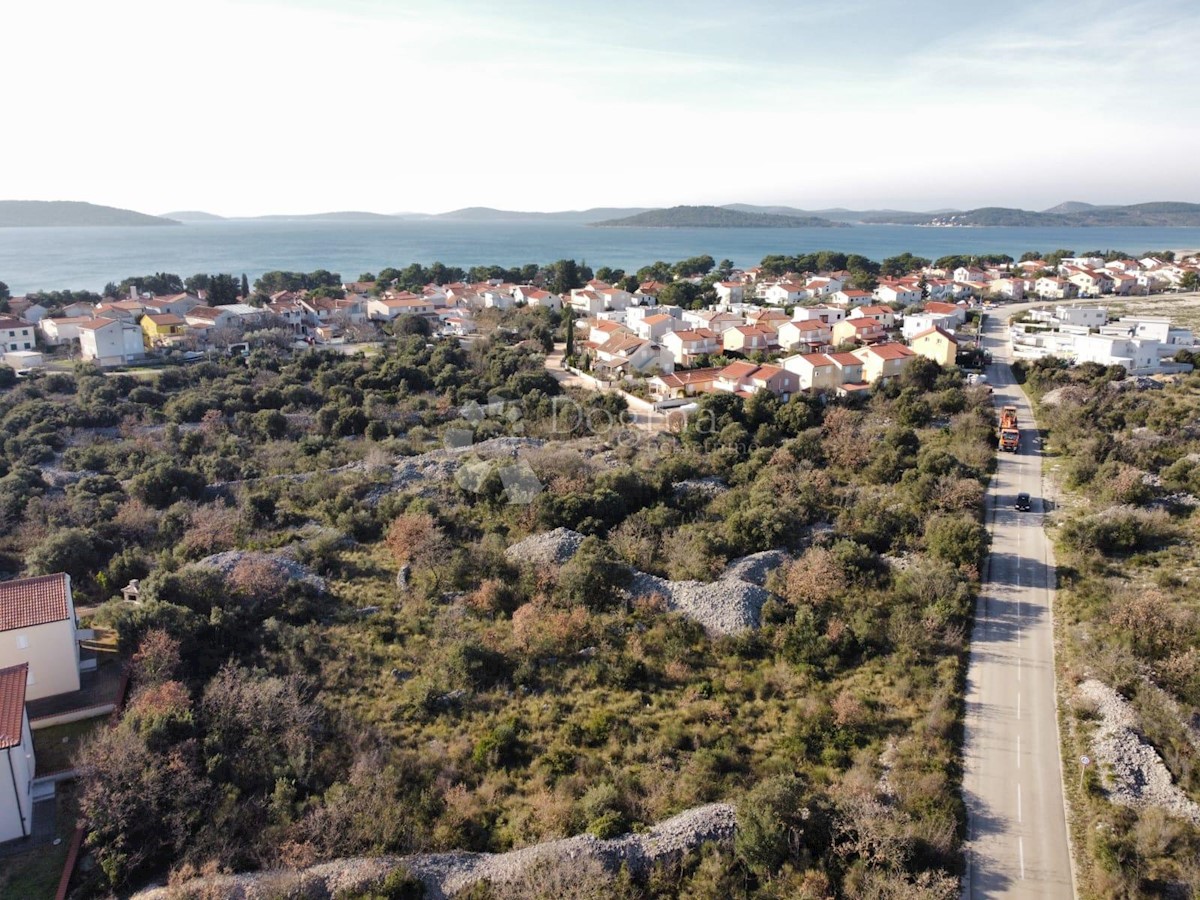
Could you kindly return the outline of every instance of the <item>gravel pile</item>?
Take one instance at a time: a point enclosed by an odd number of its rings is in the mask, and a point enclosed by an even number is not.
[[[643,572],[635,572],[628,591],[634,597],[662,596],[666,601],[668,608],[677,611],[699,623],[711,634],[724,635],[735,634],[759,627],[762,607],[770,594],[760,586],[728,577],[711,583],[692,581],[670,581]]]
[[[565,527],[560,527],[551,531],[529,537],[509,547],[506,551],[506,555],[509,560],[516,563],[537,566],[562,565],[573,557],[584,540],[584,535]]]
[[[775,549],[749,555],[730,561],[720,579],[741,581],[765,587],[767,578],[771,572],[783,566],[791,560],[791,556],[784,550]]]
[[[1088,679],[1077,688],[1080,696],[1091,702],[1101,717],[1101,721],[1092,741],[1092,751],[1104,774],[1105,788],[1111,803],[1137,808],[1158,807],[1200,826],[1200,806],[1175,785],[1171,775],[1155,748],[1140,736],[1138,719],[1130,704],[1114,690],[1096,679]]]
[[[540,844],[502,854],[455,852],[404,857],[356,858],[335,861],[305,869],[207,877],[186,882],[171,889],[156,886],[134,895],[139,900],[167,900],[188,891],[200,896],[219,896],[236,900],[265,900],[283,895],[330,899],[341,893],[364,891],[401,865],[423,882],[427,900],[448,900],[484,880],[497,884],[512,884],[545,864],[571,865],[587,861],[597,863],[613,874],[624,864],[636,875],[658,864],[670,864],[701,845],[712,842],[728,847],[732,842],[736,824],[734,807],[724,804],[712,804],[683,812],[645,832],[602,841],[588,834]]]
[[[712,497],[729,490],[728,486],[717,477],[706,477],[681,481],[673,484],[673,493],[677,496],[690,492],[694,492]]]
[[[1075,385],[1070,385],[1049,391],[1042,398],[1040,402],[1044,406],[1058,406],[1064,404],[1076,405],[1085,401],[1090,397],[1089,389]]]
[[[213,555],[200,560],[196,565],[218,569],[224,576],[229,576],[241,561],[263,561],[270,565],[287,579],[302,581],[319,591],[324,592],[327,587],[325,580],[315,574],[305,566],[289,556],[250,551],[232,550]]]

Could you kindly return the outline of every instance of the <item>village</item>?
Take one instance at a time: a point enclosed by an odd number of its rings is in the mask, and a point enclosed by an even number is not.
[[[538,285],[501,282],[428,284],[418,293],[384,282],[346,282],[336,297],[308,291],[283,291],[211,307],[203,290],[159,296],[131,289],[128,298],[73,303],[53,311],[26,297],[13,297],[0,324],[0,349],[5,364],[23,374],[62,360],[80,359],[107,368],[199,357],[206,351],[244,350],[265,339],[296,347],[353,347],[380,341],[403,319],[417,317],[432,335],[469,340],[479,331],[483,311],[533,307],[573,312],[572,334],[562,362],[596,385],[619,386],[660,405],[714,390],[747,395],[764,388],[784,398],[801,390],[825,390],[847,395],[897,374],[919,355],[943,365],[982,362],[974,350],[979,316],[999,304],[1059,301],[1054,307],[1018,315],[1011,332],[1017,357],[1059,356],[1072,361],[1124,366],[1133,375],[1176,370],[1175,354],[1195,346],[1192,330],[1160,317],[1124,317],[1110,324],[1105,306],[1081,306],[1078,301],[1180,291],[1194,285],[1200,274],[1197,257],[1180,262],[1156,257],[1108,260],[1102,257],[1066,257],[1058,261],[1032,259],[992,266],[961,265],[953,269],[925,265],[905,275],[879,278],[869,291],[856,286],[858,279],[848,271],[767,274],[761,266],[678,278],[704,289],[702,308],[691,309],[659,300],[668,283],[654,280],[619,286],[597,279],[559,294]]]

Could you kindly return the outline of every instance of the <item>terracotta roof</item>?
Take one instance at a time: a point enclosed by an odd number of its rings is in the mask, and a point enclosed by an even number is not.
[[[657,314],[645,317],[642,321],[647,324],[658,324],[672,319],[671,315],[663,314]]]
[[[951,342],[957,345],[957,340],[954,335],[937,326],[933,326],[918,333],[913,336],[912,341],[935,333],[940,334]]]
[[[759,365],[751,362],[740,362],[730,364],[720,371],[721,377],[729,379],[737,379],[748,377],[753,374],[759,369]]]
[[[0,632],[35,626],[68,619],[68,604],[69,580],[67,574],[57,574],[11,581],[0,583]]]
[[[0,320],[0,328],[6,329],[29,328],[34,327],[31,323],[21,320],[13,318],[4,318]]]
[[[850,352],[842,352],[840,353],[829,354],[828,358],[842,366],[862,366],[862,360]]]
[[[793,358],[801,361],[814,367],[828,366],[833,364],[833,359],[828,355],[816,353],[818,354],[803,354]]]
[[[219,307],[201,307],[197,307],[188,312],[187,316],[215,321],[225,312]]]
[[[78,327],[82,329],[93,330],[98,330],[108,326],[114,324],[117,320],[101,317],[89,321],[80,323]]]
[[[906,346],[896,343],[885,343],[863,348],[863,351],[872,353],[882,359],[889,360],[900,359],[915,356],[914,352]]]
[[[22,663],[18,665],[0,669],[0,749],[5,749],[20,745],[22,739],[26,688],[28,673],[28,663]]]
[[[175,314],[164,314],[150,315],[146,317],[157,326],[177,326],[185,324],[185,320],[181,317]]]

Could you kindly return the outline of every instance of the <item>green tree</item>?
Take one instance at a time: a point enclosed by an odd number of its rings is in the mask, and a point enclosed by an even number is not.
[[[0,312],[9,312],[10,308],[9,303],[11,299],[11,295],[9,287],[4,282],[0,281]]]
[[[1200,274],[1194,271],[1188,271],[1182,277],[1180,281],[1180,288],[1186,291],[1193,291],[1200,290]]]
[[[573,289],[582,287],[587,281],[582,275],[579,265],[574,259],[561,259],[550,265],[547,271],[547,289],[554,293],[561,294],[567,294]]]
[[[564,314],[566,319],[565,326],[565,346],[564,355],[567,360],[571,360],[574,356],[575,346],[575,340],[574,333],[575,329],[574,322],[574,314],[570,311],[565,309]]]
[[[210,277],[208,286],[207,305],[214,306],[229,305],[238,302],[239,286],[238,280],[232,274],[218,274]]]
[[[240,284],[240,294],[243,300],[244,301],[250,297],[250,288],[248,278],[246,274],[242,272]]]

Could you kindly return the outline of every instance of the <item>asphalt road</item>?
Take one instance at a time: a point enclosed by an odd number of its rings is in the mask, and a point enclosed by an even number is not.
[[[997,408],[1015,404],[1022,433],[1018,453],[1000,452],[997,473],[989,493],[988,513],[992,536],[991,554],[977,608],[967,681],[964,762],[964,794],[968,819],[967,871],[962,897],[1072,898],[1074,893],[1062,788],[1062,769],[1057,727],[1051,608],[1055,579],[1052,549],[1042,527],[1041,458],[1031,408],[1021,388],[1013,380],[1003,319],[1012,309],[988,318],[983,341],[995,361],[987,370]],[[1029,492],[1033,507],[1028,513],[1014,510],[1017,493]]]

